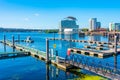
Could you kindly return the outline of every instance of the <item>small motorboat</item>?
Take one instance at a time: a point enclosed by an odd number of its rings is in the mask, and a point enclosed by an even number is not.
[[[25,42],[32,43],[34,42],[34,39],[33,41],[29,35],[25,41],[24,39]]]

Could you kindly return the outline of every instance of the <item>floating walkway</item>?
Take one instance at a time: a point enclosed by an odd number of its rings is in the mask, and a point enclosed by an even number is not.
[[[103,44],[113,45],[115,43],[110,43],[97,41],[90,41],[86,40],[88,41],[84,40],[80,40],[68,39],[55,38],[49,38],[49,40],[59,40],[66,41],[77,42],[84,43],[97,44],[101,44],[105,45]],[[120,45],[120,44],[119,43],[119,45]]]
[[[7,40],[6,42],[5,40],[5,44],[4,41],[1,41],[1,43],[8,45],[8,46],[13,47],[17,50],[24,52],[26,52],[32,56],[44,61],[46,61],[46,52],[38,50],[33,48],[27,47],[22,45],[16,44],[12,45],[14,44],[12,42]],[[60,57],[58,57],[58,61],[59,60],[57,63],[55,59],[50,61],[52,62],[51,63],[58,67],[59,68],[60,68],[66,71],[66,70],[70,68],[71,65],[69,64],[64,64],[65,60],[64,58]],[[50,57],[50,59],[54,58],[55,57]]]
[[[6,59],[11,58],[22,57],[29,56],[28,52],[12,52],[8,53],[0,53],[0,59]]]
[[[74,53],[78,53],[78,54],[90,56],[94,57],[103,58],[109,57],[114,55],[114,49],[106,50],[97,51],[99,50],[94,50],[90,49],[92,50],[88,49],[83,49],[73,48],[69,48],[67,49]],[[120,51],[120,48],[117,50],[119,54]]]

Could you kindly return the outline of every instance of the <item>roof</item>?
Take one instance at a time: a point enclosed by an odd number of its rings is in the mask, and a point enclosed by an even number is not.
[[[70,16],[67,17],[68,19],[77,20],[75,17]]]

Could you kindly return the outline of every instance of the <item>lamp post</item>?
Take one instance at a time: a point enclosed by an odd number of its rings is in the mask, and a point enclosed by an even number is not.
[[[116,73],[117,67],[117,35],[115,35],[114,39],[115,43],[114,48],[114,70]]]

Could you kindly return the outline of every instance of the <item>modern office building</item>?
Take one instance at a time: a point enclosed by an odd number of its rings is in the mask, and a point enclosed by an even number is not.
[[[116,31],[120,31],[120,23],[115,23],[115,29]]]
[[[64,18],[64,19],[60,21],[59,28],[59,32],[62,33],[78,33],[79,27],[80,26],[76,24],[77,19],[73,17],[69,16],[70,17]]]
[[[101,27],[101,22],[97,22],[97,29],[100,29]]]
[[[94,31],[98,29],[100,29],[101,25],[101,23],[99,22],[97,22],[97,18],[93,18],[89,19],[89,21],[90,31]]]

